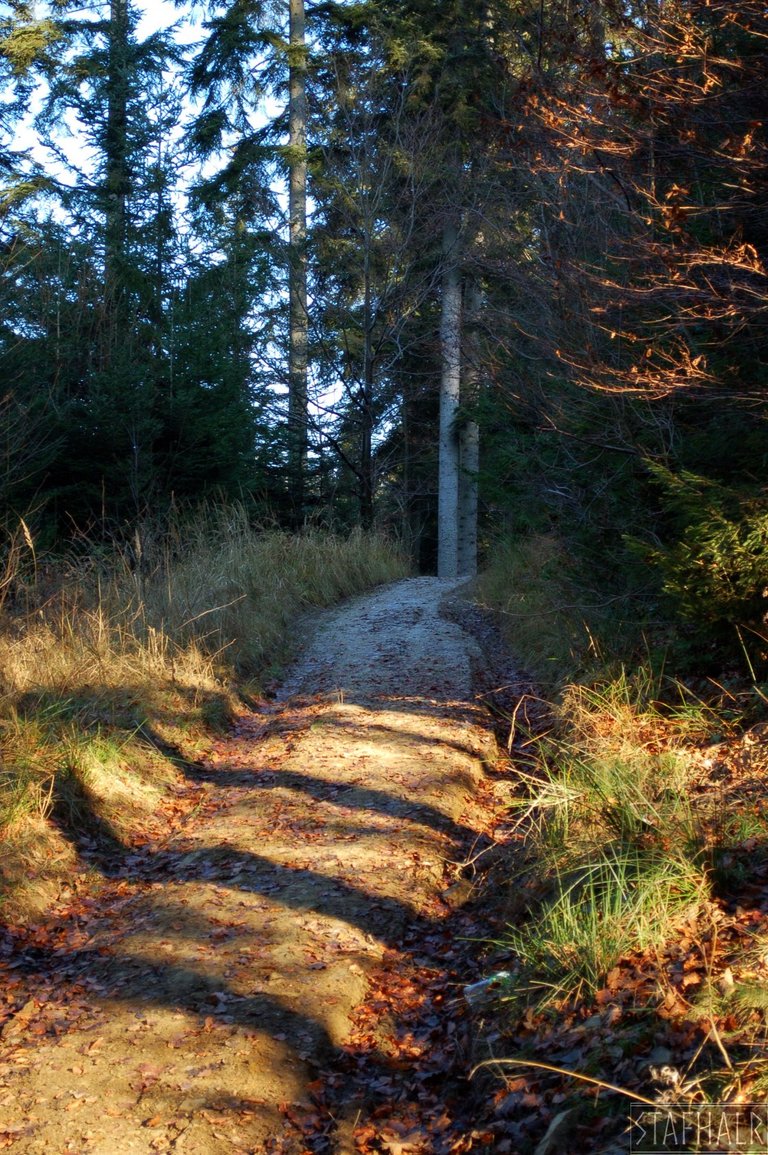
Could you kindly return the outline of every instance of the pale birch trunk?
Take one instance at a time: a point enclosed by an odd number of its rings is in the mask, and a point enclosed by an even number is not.
[[[456,421],[460,400],[461,370],[461,332],[462,292],[459,253],[459,230],[453,223],[445,227],[443,243],[443,258],[444,262],[440,335],[442,362],[439,420],[438,508],[438,578],[454,581],[458,575],[458,531],[460,463]]]
[[[458,576],[468,578],[476,576],[477,570],[479,440],[479,425],[470,417],[462,426],[459,438],[460,466],[458,525]],[[467,292],[466,308],[468,324],[465,341],[466,353],[462,391],[462,404],[472,407],[476,401],[480,375],[480,352],[477,328],[482,302],[482,294],[476,282],[472,281]]]
[[[304,506],[308,440],[308,321],[307,298],[307,155],[306,28],[304,0],[289,0],[289,344],[288,369],[289,382],[288,415],[289,450],[289,468],[295,519],[301,522]]]
[[[468,578],[476,576],[477,572],[478,510],[478,487],[477,476],[479,469],[479,425],[473,420],[468,420],[462,429],[460,436],[460,478],[458,524],[459,541],[458,546],[458,576]]]

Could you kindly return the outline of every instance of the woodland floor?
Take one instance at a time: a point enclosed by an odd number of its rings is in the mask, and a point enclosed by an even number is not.
[[[273,702],[241,715],[231,733],[197,763],[185,765],[185,782],[167,809],[165,825],[125,850],[84,838],[79,848],[81,865],[48,921],[33,927],[8,927],[0,940],[0,1147],[19,1153],[234,1155],[381,1152],[390,1154],[512,1150],[481,1126],[483,1089],[468,1078],[477,1047],[462,988],[479,977],[480,941],[490,934],[487,914],[472,904],[473,862],[504,838],[505,784],[488,714],[478,702],[473,671],[482,664],[477,642],[438,608],[452,588],[426,577],[393,584],[322,615],[312,626],[303,656]]]

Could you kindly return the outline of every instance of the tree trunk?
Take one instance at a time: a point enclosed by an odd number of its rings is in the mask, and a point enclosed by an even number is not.
[[[468,420],[462,428],[460,436],[460,451],[461,463],[458,522],[459,530],[458,559],[458,577],[469,578],[477,575],[478,502],[478,487],[477,476],[479,469],[479,425],[473,420]]]
[[[128,0],[111,0],[110,7],[107,89],[107,119],[104,150],[105,160],[105,279],[108,295],[118,301],[122,295],[127,225],[127,200],[130,188],[130,177],[128,167],[128,149],[129,47],[130,25]]]
[[[300,523],[304,514],[308,440],[308,318],[307,295],[307,153],[306,38],[305,0],[289,0],[289,345],[289,410],[288,419],[290,480],[295,520]]]
[[[364,328],[363,377],[360,400],[360,419],[361,423],[360,448],[361,491],[360,496],[360,514],[362,527],[368,530],[373,525],[374,515],[374,472],[373,449],[374,415],[373,397],[374,389],[373,310],[370,263],[370,233],[365,239],[364,276],[364,305],[363,324]]]
[[[460,469],[458,523],[459,529],[458,552],[458,576],[467,578],[476,576],[477,569],[478,487],[479,457],[479,427],[475,419],[469,418],[464,423],[460,432]],[[466,336],[466,357],[462,387],[462,404],[471,407],[476,403],[480,377],[480,348],[477,327],[482,304],[482,293],[476,282],[472,281],[468,287],[466,305],[469,323]]]
[[[440,335],[442,360],[439,420],[438,508],[438,578],[454,581],[458,575],[458,528],[460,463],[456,421],[460,400],[461,368],[461,274],[459,258],[459,230],[454,222],[445,227],[443,242],[443,258],[444,262]]]

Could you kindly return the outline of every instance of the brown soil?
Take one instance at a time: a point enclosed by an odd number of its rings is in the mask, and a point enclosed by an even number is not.
[[[0,967],[6,981],[0,1008],[0,1144],[16,1153],[68,1152],[120,1155],[168,1152],[190,1155],[378,1151],[391,1153],[487,1150],[492,1139],[473,1124],[469,1034],[461,985],[477,977],[476,944],[484,929],[471,907],[473,871],[465,866],[494,844],[494,823],[505,815],[491,768],[497,753],[488,715],[473,699],[472,664],[478,665],[479,647],[462,628],[439,614],[440,600],[451,589],[431,578],[397,583],[323,615],[277,702],[241,717],[232,733],[203,763],[187,766],[188,795],[198,803],[175,832],[121,854],[90,849],[50,921],[35,928],[9,928],[0,942]]]

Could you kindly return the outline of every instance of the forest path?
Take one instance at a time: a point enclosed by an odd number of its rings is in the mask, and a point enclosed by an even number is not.
[[[278,702],[243,717],[210,757],[186,771],[199,804],[174,835],[101,863],[101,887],[62,906],[43,934],[11,932],[0,948],[12,1013],[0,1038],[0,1147],[26,1153],[229,1155],[321,1152],[449,1152],[497,1150],[466,1124],[468,1037],[460,986],[475,977],[467,940],[481,936],[472,914],[460,909],[459,865],[494,843],[493,825],[505,812],[487,771],[497,753],[487,714],[473,701],[472,664],[479,654],[473,639],[439,612],[441,599],[452,587],[426,577],[387,586],[321,615],[307,650],[286,681]]]

